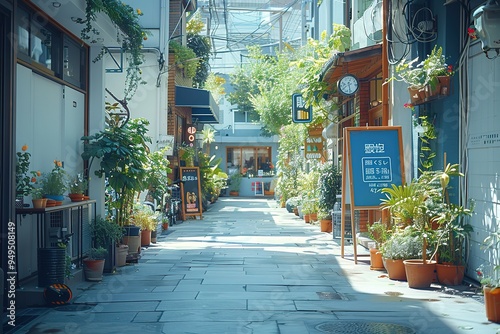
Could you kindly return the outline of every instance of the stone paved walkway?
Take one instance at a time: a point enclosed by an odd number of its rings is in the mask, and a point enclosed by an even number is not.
[[[391,281],[382,272],[370,271],[366,256],[354,266],[349,248],[344,259],[340,257],[340,240],[334,240],[331,233],[321,233],[318,226],[306,224],[297,217],[276,206],[276,202],[263,198],[221,198],[204,215],[204,220],[189,220],[170,229],[168,234],[159,238],[158,243],[145,250],[139,263],[120,268],[116,274],[106,275],[102,283],[87,283],[72,305],[46,310],[31,323],[17,332],[22,333],[167,333],[251,334],[390,333],[499,333],[500,325],[488,322],[485,317],[484,306],[473,293],[467,291],[443,290],[439,285],[427,290],[409,289],[406,282]]]

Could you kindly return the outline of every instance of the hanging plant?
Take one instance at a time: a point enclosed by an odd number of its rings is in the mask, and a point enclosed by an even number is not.
[[[81,32],[81,38],[92,43],[97,43],[98,30],[94,28],[92,24],[96,21],[96,17],[97,13],[101,12],[105,13],[114,24],[123,32],[122,49],[127,55],[128,64],[125,88],[125,100],[130,100],[134,94],[141,80],[141,73],[140,66],[143,62],[144,57],[142,53],[142,42],[147,39],[148,33],[139,25],[139,17],[143,15],[140,9],[135,10],[130,6],[118,0],[87,0],[86,5],[85,20],[79,19],[75,21],[85,25]],[[92,62],[96,62],[102,59],[106,49],[103,47],[99,55]]]

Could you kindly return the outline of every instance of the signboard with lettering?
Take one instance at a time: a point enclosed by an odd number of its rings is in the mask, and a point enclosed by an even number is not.
[[[324,152],[324,140],[322,136],[322,132],[323,128],[321,127],[316,127],[308,129],[308,135],[305,140],[304,147],[304,154],[306,160],[324,160],[325,155]]]
[[[346,230],[345,225],[347,208],[349,204],[350,217],[355,217],[355,209],[380,209],[381,200],[386,196],[380,191],[384,188],[389,187],[393,184],[400,185],[405,181],[404,174],[401,126],[377,126],[375,127],[352,127],[344,128],[344,139],[342,161],[342,193],[341,206],[342,210],[341,225],[341,257],[344,257],[345,236]],[[354,219],[351,219],[351,232],[354,254],[354,263],[357,264],[357,254],[356,225]]]
[[[180,167],[181,190],[182,210],[183,221],[186,216],[200,216],[200,220],[202,217],[202,201],[201,197],[200,174],[198,167]]]
[[[301,94],[296,93],[292,95],[292,121],[295,123],[310,123],[312,120],[312,108],[313,107],[309,106],[306,108],[304,99],[303,98]]]
[[[347,163],[346,167],[348,172],[347,178],[349,181],[352,204],[354,208],[378,208],[385,195],[381,191],[382,189],[391,186],[391,184],[401,185],[404,180],[404,175],[402,143],[401,127],[388,127],[344,128],[344,134]]]

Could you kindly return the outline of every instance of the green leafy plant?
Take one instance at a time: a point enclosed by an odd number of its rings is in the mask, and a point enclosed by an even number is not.
[[[379,250],[381,246],[389,239],[392,234],[392,232],[387,225],[381,221],[377,221],[375,222],[369,226],[369,230],[370,238],[375,241],[376,246]]]
[[[88,188],[88,182],[85,178],[83,174],[76,174],[76,175],[69,179],[68,185],[69,191],[69,193],[74,194],[81,194],[85,193]]]
[[[341,173],[337,167],[331,162],[325,162],[321,168],[320,173],[321,173],[318,181],[319,195],[319,208],[318,217],[325,219],[332,218],[330,213],[337,199],[337,195],[341,193]]]
[[[64,170],[62,166],[62,162],[54,159],[54,167],[50,173],[46,173],[42,174],[42,177],[40,181],[42,190],[45,195],[63,195],[69,187],[67,185],[68,181],[68,175]]]
[[[94,247],[90,248],[87,254],[89,260],[104,260],[108,252],[105,248],[101,247]]]
[[[175,66],[180,69],[184,71],[184,76],[188,78],[194,78],[197,72],[199,65],[198,59],[196,54],[190,47],[181,45],[181,44],[175,41],[170,41],[169,46],[169,50],[174,54],[175,62]]]
[[[479,280],[482,285],[492,288],[500,288],[500,262],[498,256],[493,255],[495,256],[491,262],[487,264],[482,264],[479,268],[475,269]],[[496,232],[492,232],[485,238],[481,247],[485,252],[492,251],[496,251],[500,245],[500,234],[497,230]]]
[[[146,205],[139,203],[134,203],[133,210],[130,219],[130,221],[133,225],[141,227],[142,230],[147,230],[151,231],[155,230],[158,223],[158,213],[152,211],[150,207]]]
[[[100,247],[107,248],[111,244],[118,244],[122,238],[124,234],[124,229],[119,225],[115,222],[110,219],[98,215],[95,219],[93,219],[90,225],[90,231],[93,241],[95,247]]]
[[[234,174],[229,175],[229,190],[239,192],[240,187],[241,183],[242,177],[241,173],[237,172],[233,173]]]
[[[122,49],[127,55],[128,63],[125,87],[125,100],[129,100],[134,94],[141,79],[141,71],[140,66],[143,62],[144,57],[142,53],[142,42],[148,38],[148,32],[142,28],[139,22],[139,17],[143,15],[140,9],[135,10],[130,6],[118,0],[86,0],[86,4],[85,19],[77,19],[76,22],[84,25],[81,31],[81,38],[93,44],[97,43],[99,32],[93,25],[97,18],[97,14],[101,12],[105,13],[116,26],[123,32],[122,39]],[[95,62],[100,60],[106,51],[103,48],[100,54],[93,61]]]
[[[16,193],[19,195],[28,196],[32,191],[34,187],[34,183],[36,183],[38,178],[42,174],[38,171],[29,171],[31,154],[27,151],[29,146],[23,144],[21,152],[17,152],[16,173]]]
[[[392,234],[385,242],[381,244],[379,250],[384,258],[395,260],[417,259],[421,257],[422,245],[423,245],[422,238],[415,232],[413,228],[408,227]]]
[[[84,151],[81,156],[85,161],[89,161],[89,168],[91,167],[95,159],[99,159],[99,165],[94,174],[100,178],[105,177],[111,187],[117,195],[116,200],[108,202],[108,209],[117,211],[111,213],[120,225],[125,225],[128,217],[132,209],[136,193],[146,190],[148,186],[147,182],[148,178],[147,171],[143,168],[148,162],[148,154],[149,150],[147,144],[151,142],[151,138],[147,135],[149,122],[141,118],[131,120],[123,126],[117,126],[109,127],[93,135],[81,137],[84,142]]]

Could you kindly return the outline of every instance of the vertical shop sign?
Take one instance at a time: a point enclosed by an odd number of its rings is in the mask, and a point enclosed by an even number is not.
[[[305,107],[305,102],[301,94],[292,94],[292,121],[295,123],[310,123],[312,120],[312,108],[311,106]]]

